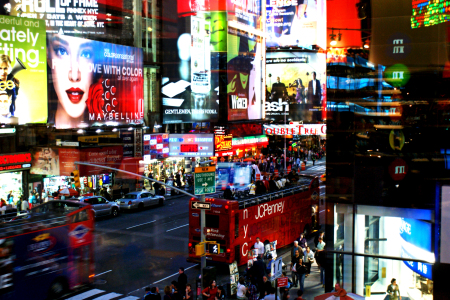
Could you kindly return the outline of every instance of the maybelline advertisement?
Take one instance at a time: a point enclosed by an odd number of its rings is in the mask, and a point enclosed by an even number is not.
[[[43,21],[23,19],[7,16],[0,16],[0,62],[1,66],[0,71],[0,123],[15,124],[38,123],[47,123],[47,87],[43,83],[47,80],[46,57],[46,40],[45,25]]]
[[[49,101],[49,123],[54,123],[57,128],[72,128],[89,126],[95,123],[100,124],[111,122],[115,124],[143,124],[143,56],[142,49],[131,47],[89,40],[58,34],[47,34],[48,95]]]
[[[228,78],[227,91],[228,121],[243,120],[254,120],[262,118],[262,91],[261,74],[262,70],[261,49],[261,40],[258,36],[252,35],[243,31],[228,27],[227,78]]]
[[[222,40],[224,25],[226,28],[226,17],[225,13],[211,12],[213,13],[200,13],[195,16],[188,17],[190,28],[184,28],[190,33],[184,33],[179,36],[177,42],[177,55],[178,61],[172,65],[178,67],[170,71],[171,66],[165,69],[166,73],[164,74],[162,91],[163,97],[163,123],[168,124],[185,123],[189,123],[201,121],[217,121],[219,108],[219,82],[217,70],[219,51],[226,51],[226,36]]]
[[[268,47],[298,46],[300,47],[309,48],[313,45],[318,45],[322,48],[326,48],[326,0],[288,0],[284,1],[272,0],[266,0],[266,26],[268,37],[266,43]]]
[[[306,123],[314,123],[323,120],[326,106],[326,54],[322,53],[306,52],[269,52],[266,56],[266,82],[267,86],[266,93],[267,95],[265,104],[266,118],[276,121],[302,121]]]
[[[13,0],[0,1],[0,14],[5,14],[26,19],[35,19],[44,20],[48,33],[62,33],[72,35],[79,35],[88,34],[93,35],[105,33],[105,23],[106,19],[105,8],[101,1],[93,0],[45,0],[41,1]]]

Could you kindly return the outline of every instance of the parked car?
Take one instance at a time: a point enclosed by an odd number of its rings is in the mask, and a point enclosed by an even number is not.
[[[149,192],[144,190],[139,192],[132,192],[125,195],[122,199],[118,200],[122,209],[142,209],[149,206],[156,205],[163,205],[165,200],[163,196],[158,195],[154,196]]]
[[[107,200],[103,197],[99,196],[85,196],[79,198],[81,202],[88,203],[92,205],[92,209],[93,209],[96,217],[108,215],[115,217],[119,214],[120,210],[120,206],[116,202]]]

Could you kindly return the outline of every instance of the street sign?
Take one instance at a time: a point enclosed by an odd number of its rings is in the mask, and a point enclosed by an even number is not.
[[[311,196],[312,200],[316,200],[317,199],[319,195],[317,191],[314,191]]]
[[[278,277],[277,283],[277,287],[287,287],[288,285],[288,277],[280,277],[279,279]]]
[[[215,186],[215,177],[216,179],[215,167],[197,167],[199,168],[195,168],[194,181],[194,194],[197,195],[201,195],[206,194],[213,193],[216,191]]]
[[[280,256],[272,263],[271,270],[272,275],[271,279],[273,280],[277,278],[281,277],[282,273],[282,257]]]
[[[191,209],[197,209],[210,210],[211,208],[211,203],[207,202],[202,202],[194,201],[192,202],[191,203]]]

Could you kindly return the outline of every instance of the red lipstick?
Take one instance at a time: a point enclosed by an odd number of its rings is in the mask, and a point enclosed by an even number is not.
[[[75,104],[79,103],[83,97],[84,93],[84,91],[78,88],[71,88],[67,90],[66,91],[66,92],[70,101]]]

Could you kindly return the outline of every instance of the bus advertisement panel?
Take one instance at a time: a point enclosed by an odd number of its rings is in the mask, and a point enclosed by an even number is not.
[[[277,248],[286,246],[299,237],[301,233],[313,230],[317,219],[317,213],[312,214],[312,207],[318,205],[319,182],[317,177],[302,176],[297,183],[276,192],[268,193],[251,197],[245,197],[239,200],[217,199],[205,199],[211,203],[211,210],[206,212],[205,219],[205,233],[207,241],[217,241],[220,245],[220,253],[210,256],[211,260],[228,264],[237,261],[238,265],[248,264],[248,256],[252,257],[252,248],[257,236],[265,243],[277,240]],[[197,261],[201,258],[195,255],[195,245],[200,242],[200,210],[189,208],[189,261]],[[191,201],[195,201],[194,197]]]

